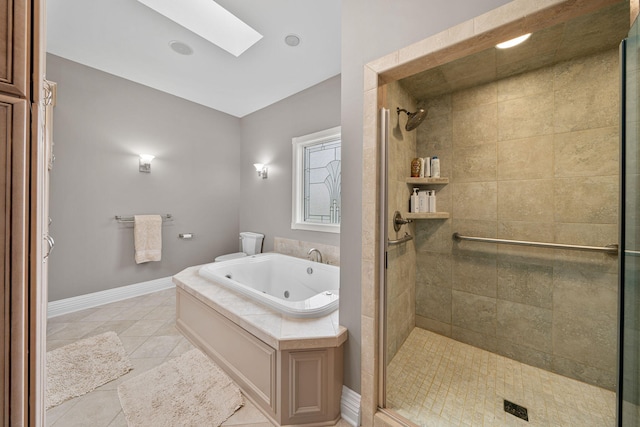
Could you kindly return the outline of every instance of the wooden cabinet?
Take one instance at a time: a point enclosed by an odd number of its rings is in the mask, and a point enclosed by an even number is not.
[[[41,246],[38,219],[42,205],[36,198],[39,194],[34,185],[38,177],[37,163],[43,154],[38,145],[44,132],[40,124],[43,110],[42,97],[42,81],[44,77],[44,0],[0,0],[0,237],[0,261],[2,265],[2,291],[0,295],[1,336],[0,343],[0,373],[3,385],[0,394],[0,414],[2,425],[44,425],[44,351],[43,340],[33,338],[44,334],[46,313],[35,301],[46,299],[46,281],[41,281],[35,270],[41,261],[35,249]]]
[[[12,1],[2,0],[0,4],[0,92],[15,95],[23,98],[27,96],[29,84],[28,61],[29,55],[28,42],[29,2],[17,0]]]

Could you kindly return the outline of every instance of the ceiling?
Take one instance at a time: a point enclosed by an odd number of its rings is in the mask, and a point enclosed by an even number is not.
[[[242,117],[292,95],[340,73],[341,25],[340,0],[216,0],[219,4],[262,34],[263,38],[237,58],[134,0],[47,0],[47,52],[174,95],[237,117]],[[177,40],[189,45],[195,53],[187,56],[176,53],[169,46],[169,41]],[[296,34],[302,39],[298,47],[290,47],[283,41],[288,34]]]
[[[628,1],[622,1],[616,4],[601,9],[591,14],[581,16],[565,23],[559,24],[537,32],[521,45],[508,49],[491,48],[429,70],[414,75],[401,80],[401,84],[418,101],[480,85],[571,59],[618,47],[622,39],[626,37],[629,28],[630,16]]]

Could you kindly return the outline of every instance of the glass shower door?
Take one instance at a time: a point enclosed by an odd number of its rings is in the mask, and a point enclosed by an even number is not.
[[[640,212],[640,153],[638,137],[640,128],[638,103],[640,98],[639,83],[640,56],[638,51],[640,44],[638,25],[636,20],[621,47],[622,96],[621,145],[621,195],[620,272],[620,350],[618,392],[618,426],[640,426],[640,289]]]

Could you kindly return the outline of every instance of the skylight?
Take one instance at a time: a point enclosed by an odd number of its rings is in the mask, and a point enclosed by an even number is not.
[[[263,37],[263,36],[231,13],[212,0],[137,0],[141,3],[161,14],[194,33],[216,45],[237,57]]]

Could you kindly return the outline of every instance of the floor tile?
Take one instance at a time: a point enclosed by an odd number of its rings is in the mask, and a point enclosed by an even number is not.
[[[121,410],[117,393],[114,389],[113,391],[96,391],[80,397],[81,400],[60,417],[57,421],[52,424],[53,427],[71,427],[102,426],[108,426],[116,417]]]
[[[584,427],[606,427],[615,425],[615,393],[518,362],[416,327],[392,360],[387,369],[387,406],[406,418],[420,425],[434,426],[449,425],[531,426],[574,425]],[[504,411],[504,399],[528,408],[529,421],[524,421]]]
[[[134,367],[131,371],[85,395],[77,397],[52,408],[46,412],[46,425],[58,427],[88,426],[95,427],[123,427],[127,425],[117,394],[117,388],[120,384],[194,348],[194,346],[175,328],[175,289],[163,291],[105,305],[49,319],[47,341],[47,350],[60,347],[86,337],[111,330],[117,333]],[[224,426],[243,427],[273,427],[266,417],[245,397],[245,406],[239,410],[225,422]],[[337,426],[350,427],[346,422]]]

